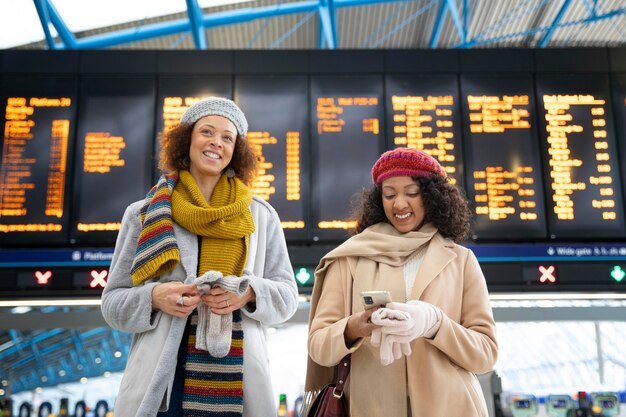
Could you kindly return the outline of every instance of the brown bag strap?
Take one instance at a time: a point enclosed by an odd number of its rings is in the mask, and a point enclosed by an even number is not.
[[[335,368],[334,373],[334,383],[335,387],[333,391],[333,396],[340,399],[343,395],[344,387],[350,370],[351,358],[351,354],[345,356]]]

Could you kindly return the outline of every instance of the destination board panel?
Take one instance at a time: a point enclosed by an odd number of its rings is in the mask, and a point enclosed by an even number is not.
[[[155,173],[158,178],[158,161],[160,149],[160,138],[164,131],[179,123],[180,119],[185,111],[194,103],[206,97],[213,96],[228,98],[232,98],[232,86],[231,77],[219,75],[207,75],[203,76],[166,76],[160,77],[158,81],[157,104],[156,118],[157,124],[156,130],[155,153]]]
[[[148,77],[108,78],[102,77],[90,77],[82,79],[80,109],[77,131],[73,222],[70,237],[75,243],[114,243],[127,204],[144,198],[152,183],[155,94],[154,81]]]
[[[551,238],[576,238],[591,239],[625,237],[623,204],[613,120],[610,101],[608,76],[604,74],[582,75],[556,74],[538,74],[536,78],[537,101],[540,112],[540,136],[542,144],[542,155],[546,173],[544,177],[549,231]]]
[[[3,111],[3,131],[0,159],[0,236],[5,244],[18,243],[66,243],[68,234],[70,193],[69,188],[73,155],[72,150],[76,108],[76,81],[71,78],[39,77],[3,77],[0,99]]]
[[[537,135],[532,75],[519,74],[514,76],[462,75],[461,80],[465,133],[467,188],[468,197],[474,210],[473,234],[475,239],[539,239],[547,237],[543,196],[541,161]]]
[[[406,146],[424,151],[438,160],[445,170],[451,183],[464,187],[462,167],[461,127],[457,76],[452,74],[439,75],[434,74],[418,76],[400,76],[392,75],[385,77],[386,110],[387,122],[387,136],[389,140],[389,148]]]
[[[249,125],[247,140],[258,159],[257,175],[252,186],[253,194],[269,202],[279,213],[281,224],[288,239],[304,239],[308,237],[309,222],[308,217],[308,183],[309,173],[308,166],[309,144],[307,107],[302,105],[308,101],[308,89],[307,78],[303,76],[240,76],[235,79],[235,99],[246,115]]]
[[[312,76],[311,80],[310,115],[312,127],[311,131],[312,151],[312,204],[314,228],[314,239],[345,239],[349,229],[355,227],[355,222],[351,221],[351,199],[355,193],[372,185],[371,168],[384,149],[383,123],[384,119],[383,82],[381,76]]]
[[[613,74],[611,80],[611,91],[613,99],[613,110],[616,127],[617,145],[618,144],[620,165],[621,169],[622,179],[626,179],[626,73],[620,74]]]

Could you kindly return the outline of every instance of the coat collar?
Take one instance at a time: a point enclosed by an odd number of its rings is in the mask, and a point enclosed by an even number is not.
[[[419,275],[420,279],[416,280],[411,293],[411,299],[419,299],[424,291],[436,276],[451,262],[456,258],[456,254],[453,249],[455,245],[452,241],[443,237],[438,233],[432,238],[419,271]]]

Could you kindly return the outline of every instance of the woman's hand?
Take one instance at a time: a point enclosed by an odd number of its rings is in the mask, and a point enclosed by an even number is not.
[[[352,346],[358,339],[371,336],[373,330],[378,326],[372,323],[370,319],[373,312],[380,308],[378,307],[353,314],[349,317],[344,333],[344,339],[347,347]]]
[[[239,295],[235,293],[227,291],[220,287],[214,287],[209,290],[209,292],[201,296],[201,300],[210,308],[213,313],[222,315],[225,314],[230,313],[241,308],[248,303],[256,300],[256,294],[250,285],[243,294]]]
[[[200,301],[200,297],[194,284],[184,284],[180,282],[174,281],[173,282],[161,283],[155,286],[152,291],[152,308],[177,317],[185,318],[189,316],[196,307]]]

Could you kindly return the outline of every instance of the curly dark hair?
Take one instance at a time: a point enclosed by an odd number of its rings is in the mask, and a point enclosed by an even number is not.
[[[163,134],[160,140],[161,148],[159,162],[159,169],[163,172],[169,172],[189,169],[189,151],[191,143],[191,135],[194,124],[178,124]],[[257,158],[246,140],[242,136],[237,135],[232,159],[227,168],[234,169],[236,176],[249,186],[252,182],[256,172],[257,162]]]
[[[458,244],[464,241],[470,236],[471,218],[471,211],[467,201],[460,189],[438,176],[430,178],[411,177],[420,187],[425,209],[425,221],[433,224],[444,237],[449,238]],[[353,234],[357,234],[374,224],[389,221],[385,214],[382,197],[382,185],[376,185],[356,195],[356,202],[353,217],[358,222]]]

